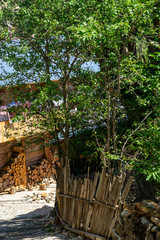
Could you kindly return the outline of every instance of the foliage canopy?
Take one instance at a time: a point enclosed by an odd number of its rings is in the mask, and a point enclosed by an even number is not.
[[[159,77],[160,77],[158,64],[159,60],[159,16],[158,12],[159,2],[155,0],[124,0],[117,1],[107,0],[82,0],[56,1],[29,0],[25,1],[4,1],[1,10],[1,59],[9,64],[13,69],[12,73],[3,72],[1,76],[2,80],[6,79],[10,86],[15,84],[20,86],[29,82],[35,83],[37,87],[35,91],[13,92],[21,103],[32,102],[30,109],[24,109],[31,115],[37,116],[39,123],[38,127],[44,129],[59,143],[62,134],[64,141],[63,148],[59,150],[63,154],[64,164],[69,160],[69,141],[73,149],[72,154],[79,159],[83,152],[83,146],[87,144],[83,139],[77,140],[78,135],[83,129],[89,132],[90,136],[91,156],[97,153],[102,162],[111,167],[113,161],[117,162],[120,169],[123,161],[137,168],[150,179],[160,177],[159,166],[160,162],[159,145],[159,98],[160,88]],[[91,62],[100,67],[98,72],[85,67],[83,65]],[[58,82],[52,81],[54,78],[58,78]],[[72,110],[77,107],[77,111]]]

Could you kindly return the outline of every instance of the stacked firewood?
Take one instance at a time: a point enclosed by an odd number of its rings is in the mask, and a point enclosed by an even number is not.
[[[41,160],[37,165],[28,166],[27,168],[28,180],[29,185],[32,186],[43,181],[44,178],[49,178],[53,176],[55,171],[55,170],[52,166],[47,159],[43,159],[45,160]]]
[[[26,170],[25,169],[25,165],[23,161],[19,161],[20,157],[18,156],[15,161],[11,163],[5,167],[1,170],[0,179],[0,192],[7,191],[13,186],[27,187],[28,183],[31,186],[35,185],[38,183],[42,182],[44,178],[48,178],[53,177],[56,172],[56,171],[52,164],[50,164],[48,160],[45,159],[41,160],[35,165],[28,166]]]
[[[27,173],[26,164],[25,155],[24,153],[20,153],[19,155],[18,153],[18,157],[14,159],[14,161],[11,165],[12,172],[14,177],[15,185],[16,186],[23,185],[25,188],[27,185]]]
[[[6,190],[7,188],[11,188],[10,187],[15,185],[14,178],[13,180],[13,175],[9,172],[5,173],[1,173],[0,178],[0,192],[2,192]]]
[[[18,153],[20,154],[15,154],[17,155],[13,158],[12,156],[10,163],[1,170],[0,177],[0,192],[4,191],[12,187],[13,186],[21,186],[19,185],[26,187],[27,185],[27,174],[26,169],[25,154],[23,153]]]
[[[52,177],[56,178],[56,166],[59,166],[58,155],[56,151],[55,150],[54,155],[53,155],[49,149],[49,152],[48,159],[39,160],[35,165],[26,166],[26,155],[21,147],[16,147],[12,148],[12,156],[10,161],[7,166],[3,167],[0,172],[0,192],[6,191],[10,190],[11,187],[15,187],[19,189],[25,188],[28,186],[32,186],[42,182],[44,178],[48,178]]]
[[[59,167],[60,167],[60,163],[58,155],[58,150],[56,149],[55,148],[54,155],[52,153],[50,149],[49,154],[49,156],[52,168],[52,174],[55,175],[56,175],[56,168]]]

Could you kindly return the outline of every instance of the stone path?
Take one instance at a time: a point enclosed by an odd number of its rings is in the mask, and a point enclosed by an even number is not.
[[[0,240],[33,240],[31,239],[38,240],[40,239],[45,240],[49,240],[56,239],[54,240],[66,239],[70,239],[66,236],[65,236],[59,231],[53,233],[52,227],[44,228],[46,216],[53,210],[54,204],[54,199],[50,203],[43,201],[38,202],[27,199],[27,194],[39,193],[38,189],[34,189],[32,192],[26,191],[22,192],[18,192],[13,195],[8,194],[0,195]],[[46,192],[55,191],[55,184],[51,184]]]

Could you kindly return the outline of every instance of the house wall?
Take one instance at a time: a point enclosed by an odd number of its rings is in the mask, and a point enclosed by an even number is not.
[[[31,147],[28,147],[26,143],[25,148],[25,153],[27,166],[29,166],[35,164],[38,160],[46,158],[45,157],[45,152],[44,148],[43,148],[36,144],[31,143],[29,146]],[[12,145],[13,147],[16,143],[15,141],[12,141],[8,142],[0,143],[0,170],[6,165],[7,165],[12,156]],[[27,138],[28,143],[31,139],[32,138]],[[25,142],[22,139],[18,141],[20,141]],[[33,142],[33,137],[32,140]]]
[[[35,163],[40,159],[44,159],[45,155],[44,150],[40,150],[38,147],[38,146],[33,147],[35,148],[30,148],[25,151],[26,153],[26,160],[27,166],[33,165]]]
[[[40,137],[38,140],[37,137],[33,136],[32,137],[28,137],[23,139],[22,141],[22,145],[24,146],[26,156],[26,160],[27,166],[33,165],[35,163],[39,160],[42,159],[44,159],[45,155],[45,151],[44,148],[43,143],[41,143]],[[36,141],[40,140],[39,141],[39,142]]]
[[[7,164],[9,160],[11,157],[11,147],[16,139],[24,141],[23,139],[29,136],[32,132],[37,136],[41,131],[35,127],[32,126],[31,123],[36,123],[37,119],[33,117],[31,118],[27,118],[26,117],[25,122],[16,122],[10,123],[7,118],[7,120],[4,120],[0,121],[0,169]],[[42,159],[45,157],[45,151],[41,149],[35,144],[28,148],[27,144],[25,147],[26,159],[26,161],[28,166],[34,164],[37,160]],[[16,86],[13,86],[13,89],[5,87],[0,89],[0,106],[5,106],[9,104],[13,101],[14,101],[12,92],[13,93],[16,89],[17,92],[20,88]],[[20,90],[29,91],[37,91],[37,86],[34,84],[30,84],[22,86]],[[43,86],[45,84],[39,84]]]
[[[6,165],[9,161],[11,157],[11,148],[13,144],[12,142],[4,142],[6,143],[1,143],[0,146],[0,169]]]
[[[9,104],[14,101],[13,97],[11,93],[6,93],[8,92],[4,93],[0,93],[0,102],[1,100],[0,104],[1,106],[5,106]]]

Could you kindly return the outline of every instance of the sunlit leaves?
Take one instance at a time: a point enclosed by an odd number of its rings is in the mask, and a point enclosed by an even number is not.
[[[28,82],[36,82],[38,91],[18,96],[20,101],[28,100],[32,101],[31,111],[33,115],[38,113],[44,116],[40,122],[41,128],[46,128],[53,133],[56,126],[63,132],[66,118],[71,130],[79,131],[83,128],[94,128],[94,136],[98,132],[98,128],[103,127],[99,135],[100,139],[99,149],[106,158],[116,161],[121,154],[122,147],[127,138],[141,122],[147,112],[152,111],[151,124],[158,116],[160,86],[159,81],[159,51],[158,26],[154,20],[159,18],[156,1],[152,0],[145,1],[141,0],[105,0],[101,1],[93,0],[71,0],[67,1],[61,0],[36,0],[20,1],[8,1],[8,7],[0,12],[1,24],[1,39],[6,40],[1,42],[1,58],[10,64],[14,68],[12,73],[3,72],[1,77],[10,80],[11,84],[20,84]],[[147,120],[146,125],[129,140],[123,155],[127,158],[130,154],[130,160],[134,166],[140,163],[139,169],[143,169],[148,163],[153,165],[155,160],[159,158],[156,143],[150,136],[155,133]],[[97,63],[101,70],[96,73],[92,69],[81,68],[86,61]],[[106,153],[106,145],[107,131],[110,131],[110,149]],[[115,126],[117,149],[114,148],[113,125]],[[134,156],[132,145],[135,151],[140,151],[136,163]],[[59,78],[59,86],[50,81],[55,78]],[[70,86],[64,95],[65,84],[67,80]],[[87,146],[95,149],[96,139],[94,144],[87,142]],[[151,142],[156,151],[150,152]],[[74,107],[78,108],[74,114],[70,112]],[[63,101],[64,96],[67,96],[67,106]],[[62,102],[55,107],[56,102]],[[158,127],[154,126],[157,130],[156,134],[158,135]],[[42,83],[41,87],[37,86]]]

